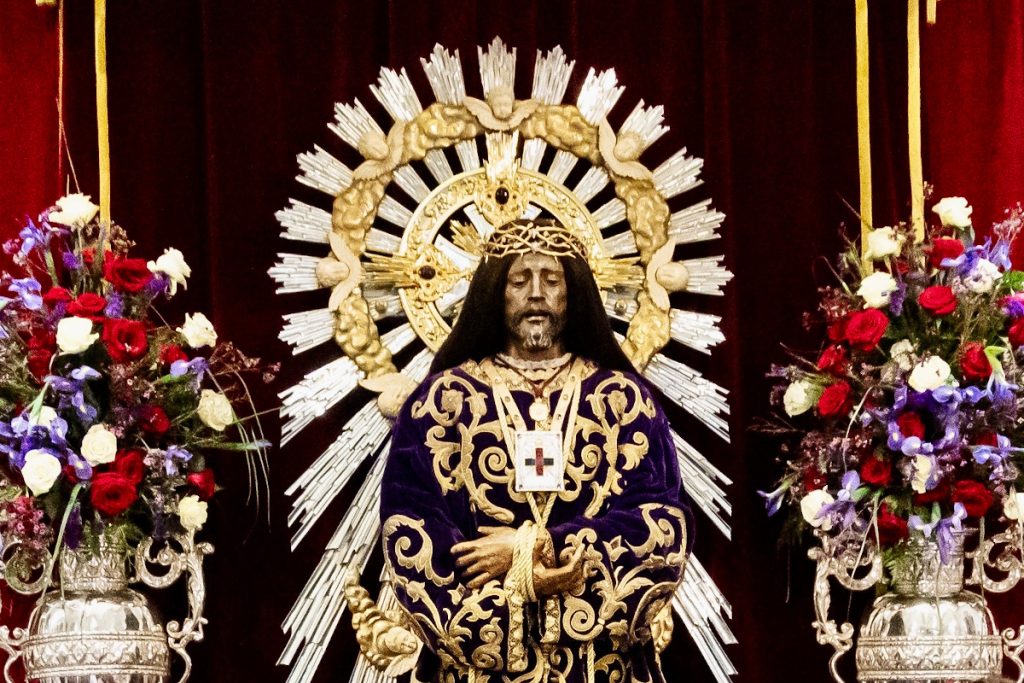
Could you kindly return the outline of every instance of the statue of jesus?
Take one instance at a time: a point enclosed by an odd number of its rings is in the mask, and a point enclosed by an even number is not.
[[[431,375],[406,402],[396,422],[382,486],[381,509],[385,555],[394,589],[424,647],[416,675],[419,680],[449,683],[663,682],[650,624],[670,600],[680,581],[688,551],[692,519],[682,491],[675,451],[665,415],[616,342],[581,241],[556,221],[521,219],[498,228],[488,239],[456,325],[434,359]]]

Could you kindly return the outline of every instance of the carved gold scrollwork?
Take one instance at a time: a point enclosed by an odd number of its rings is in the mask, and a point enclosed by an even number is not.
[[[374,667],[384,672],[391,677],[397,677],[411,670],[415,665],[423,642],[414,634],[402,610],[383,611],[370,596],[367,590],[358,584],[358,575],[347,580],[344,592],[345,598],[352,615],[352,622],[360,649]]]
[[[1021,655],[1024,650],[1024,626],[1016,630],[1012,628],[1005,629],[1001,635],[1003,643],[1002,647],[1004,655],[1017,666],[1018,673],[1015,683],[1024,683],[1024,661],[1022,661]]]
[[[813,593],[816,617],[812,625],[816,629],[817,642],[822,645],[831,645],[835,651],[830,660],[830,669],[834,680],[838,683],[844,683],[837,670],[837,664],[840,657],[853,647],[854,626],[848,622],[840,624],[829,618],[831,599],[829,578],[834,577],[840,585],[852,591],[860,591],[871,587],[881,578],[883,567],[881,558],[873,544],[859,537],[855,539],[842,536],[835,539],[818,530],[815,534],[821,542],[821,546],[812,548],[808,552],[808,557],[817,563]],[[856,573],[865,567],[869,567],[867,573],[858,578]]]

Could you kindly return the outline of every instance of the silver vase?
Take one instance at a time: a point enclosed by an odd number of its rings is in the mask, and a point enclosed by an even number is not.
[[[10,655],[3,672],[6,683],[13,683],[11,664],[23,657],[28,680],[43,683],[166,683],[170,677],[170,651],[176,652],[184,660],[184,671],[177,683],[186,682],[192,670],[186,645],[203,639],[205,591],[202,568],[203,557],[214,550],[208,543],[194,543],[193,534],[177,534],[156,549],[151,538],[143,541],[134,552],[134,574],[128,576],[129,557],[122,551],[101,543],[98,551],[62,551],[59,556],[59,587],[44,593],[35,606],[26,629],[0,626],[0,647]],[[147,598],[128,584],[139,582],[153,588],[164,588],[175,582],[184,573],[188,574],[187,587],[189,614],[183,621],[164,622]],[[11,583],[12,587],[26,595],[43,591],[48,584],[49,570],[34,584]],[[153,574],[150,565],[162,568]]]
[[[98,553],[65,551],[59,556],[60,588],[47,592],[32,612],[28,626],[29,635],[23,644],[24,662],[28,679],[48,683],[164,683],[169,675],[169,650],[162,620],[147,598],[128,586],[126,554],[103,546]]]
[[[856,661],[859,681],[909,681],[935,683],[998,680],[1002,669],[1002,640],[984,598],[979,594],[964,590],[964,561],[963,534],[957,534],[951,555],[945,565],[941,562],[937,543],[919,538],[907,542],[904,554],[892,569],[891,592],[879,596],[862,620],[856,647]]]

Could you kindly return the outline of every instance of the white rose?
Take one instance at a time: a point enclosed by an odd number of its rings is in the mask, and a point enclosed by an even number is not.
[[[933,206],[933,212],[939,216],[941,222],[945,226],[960,228],[965,228],[971,225],[971,216],[973,209],[968,204],[966,199],[962,197],[948,197],[941,200]]]
[[[56,202],[58,210],[49,212],[49,221],[74,228],[81,228],[88,224],[95,216],[100,208],[90,201],[90,196],[78,193],[64,196]]]
[[[813,407],[817,402],[822,392],[822,387],[806,380],[800,380],[789,385],[783,397],[784,409],[787,414],[792,417],[804,413]]]
[[[801,513],[804,519],[811,525],[817,528],[819,527],[826,531],[832,528],[832,520],[827,517],[818,518],[818,514],[823,507],[834,502],[834,497],[824,489],[817,489],[808,493],[800,502]]]
[[[990,292],[995,284],[1003,276],[997,266],[987,259],[979,259],[967,277],[962,280],[967,289],[975,293],[985,293]]]
[[[890,350],[891,357],[901,370],[908,371],[913,367],[914,359],[914,344],[908,339],[903,339],[893,344]]]
[[[889,274],[885,272],[877,272],[864,278],[856,294],[864,298],[866,308],[880,308],[889,305],[891,293],[898,287],[895,279]]]
[[[910,375],[908,383],[915,391],[920,392],[929,391],[944,385],[950,376],[950,367],[944,360],[937,356],[930,356],[916,365]]]
[[[235,422],[235,417],[230,402],[224,394],[203,388],[198,407],[198,414],[202,422],[216,431],[222,431],[229,425]]]
[[[217,334],[211,322],[201,313],[196,313],[191,315],[186,314],[183,326],[176,329],[186,338],[187,344],[193,348],[198,348],[204,346],[212,346],[216,345],[217,339]]]
[[[905,240],[904,236],[896,234],[894,228],[890,227],[885,227],[870,231],[867,240],[868,244],[865,256],[874,259],[882,259],[899,253]]]
[[[57,413],[55,409],[49,406],[44,405],[34,417],[30,414],[29,421],[32,426],[36,426],[49,427],[53,421],[57,417]]]
[[[186,530],[193,531],[198,531],[206,523],[208,515],[207,510],[207,503],[199,500],[198,496],[194,495],[189,495],[184,497],[179,501],[178,508],[178,513],[181,524]]]
[[[924,494],[927,490],[927,482],[933,470],[933,463],[930,457],[922,455],[916,455],[914,461],[914,471],[912,485],[913,491],[919,494]]]
[[[25,482],[33,495],[37,496],[47,493],[61,474],[62,468],[60,461],[47,451],[39,449],[27,451],[25,461],[21,471]]]
[[[174,248],[169,248],[155,261],[150,261],[146,264],[151,272],[164,274],[170,279],[170,294],[175,296],[178,284],[187,290],[187,279],[191,274],[191,269],[185,261],[182,252]]]
[[[1008,519],[1021,521],[1022,516],[1022,512],[1024,512],[1024,493],[1016,492],[1012,487],[1004,500],[1004,514]]]
[[[81,453],[90,465],[94,466],[114,462],[117,450],[117,439],[114,433],[110,431],[103,425],[99,424],[92,426],[83,438],[82,442]]]
[[[61,352],[71,354],[80,353],[88,349],[98,338],[100,334],[92,332],[93,324],[90,319],[78,317],[62,318],[57,324],[56,341]]]

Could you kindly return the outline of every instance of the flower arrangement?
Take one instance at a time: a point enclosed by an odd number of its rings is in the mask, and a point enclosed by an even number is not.
[[[984,522],[1015,521],[1024,509],[1023,449],[1018,446],[1018,412],[1022,401],[1020,351],[1024,344],[1024,273],[1011,269],[1009,245],[1024,224],[1024,211],[1019,207],[993,228],[992,237],[977,245],[966,199],[956,197],[941,199],[932,209],[940,220],[920,242],[906,224],[870,231],[863,254],[853,245],[840,257],[836,285],[821,288],[820,316],[808,316],[807,324],[822,323],[827,337],[819,353],[808,358],[793,353],[793,364],[773,368],[770,375],[778,380],[771,399],[781,410],[768,429],[785,436],[786,472],[772,492],[761,492],[771,515],[787,505],[792,511],[791,530],[817,529],[821,533],[874,543],[893,561],[900,542],[913,535],[936,541],[943,562],[948,561],[956,535],[967,525],[984,528]]]
[[[216,477],[205,456],[216,450],[234,450],[262,459],[267,446],[245,385],[245,373],[261,373],[267,381],[271,374],[227,342],[219,342],[215,328],[202,313],[189,314],[177,329],[160,320],[152,304],[186,287],[191,271],[179,250],[169,249],[152,262],[128,256],[132,245],[121,228],[98,221],[98,208],[83,194],[66,195],[3,247],[24,271],[22,278],[5,273],[0,283],[0,312],[0,530],[8,579],[24,579],[63,548],[95,547],[103,539],[127,550],[144,538],[164,539],[173,533],[195,533],[207,520],[207,503],[217,490]]]

